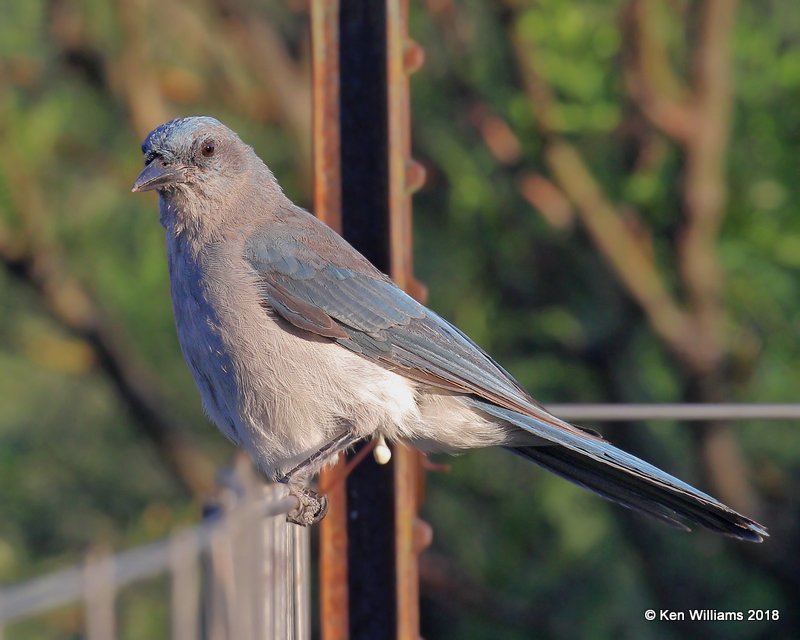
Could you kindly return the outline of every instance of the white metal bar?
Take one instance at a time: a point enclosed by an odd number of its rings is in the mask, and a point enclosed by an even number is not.
[[[293,620],[295,625],[294,634],[294,640],[310,640],[311,634],[310,587],[311,572],[310,553],[310,530],[306,527],[292,527],[291,533],[293,540],[293,560],[294,574],[293,578],[294,592],[294,611]]]
[[[569,404],[547,404],[545,408],[553,414],[566,420],[605,421],[635,421],[658,420],[697,421],[722,420],[800,420],[800,404],[783,403],[769,404],[726,403],[712,404],[615,404],[571,403]]]

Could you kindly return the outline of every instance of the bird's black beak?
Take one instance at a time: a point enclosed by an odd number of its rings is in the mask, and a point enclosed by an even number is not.
[[[178,182],[182,182],[184,178],[184,173],[180,167],[164,163],[161,159],[156,158],[146,166],[137,178],[132,187],[132,192],[142,192],[162,188]]]

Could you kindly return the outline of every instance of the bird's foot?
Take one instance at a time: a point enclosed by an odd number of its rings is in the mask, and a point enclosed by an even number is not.
[[[317,523],[323,519],[327,513],[328,509],[328,498],[304,487],[292,486],[289,490],[289,495],[294,496],[298,499],[298,506],[287,514],[287,521],[298,525],[307,527]]]

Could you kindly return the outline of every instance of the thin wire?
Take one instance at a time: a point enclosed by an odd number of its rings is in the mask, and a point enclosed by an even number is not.
[[[726,421],[757,420],[800,420],[800,404],[785,403],[781,404],[708,403],[688,404],[598,404],[591,403],[580,404],[551,404],[545,405],[548,411],[565,420],[606,422],[611,421],[655,421],[666,420],[689,421],[709,421],[722,420]]]

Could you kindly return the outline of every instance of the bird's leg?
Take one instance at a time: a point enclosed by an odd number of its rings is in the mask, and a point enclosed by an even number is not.
[[[297,481],[314,468],[321,460],[339,453],[354,444],[359,438],[353,435],[351,429],[347,428],[281,477],[277,481],[290,487],[289,493],[297,498],[299,502],[298,506],[287,515],[287,521],[303,526],[309,526],[318,522],[323,519],[327,512],[328,504],[326,497],[300,485]]]
[[[321,460],[340,452],[355,443],[359,438],[353,435],[349,428],[339,434],[293,468],[276,481],[283,484],[292,484],[292,481],[302,476],[316,465]]]

